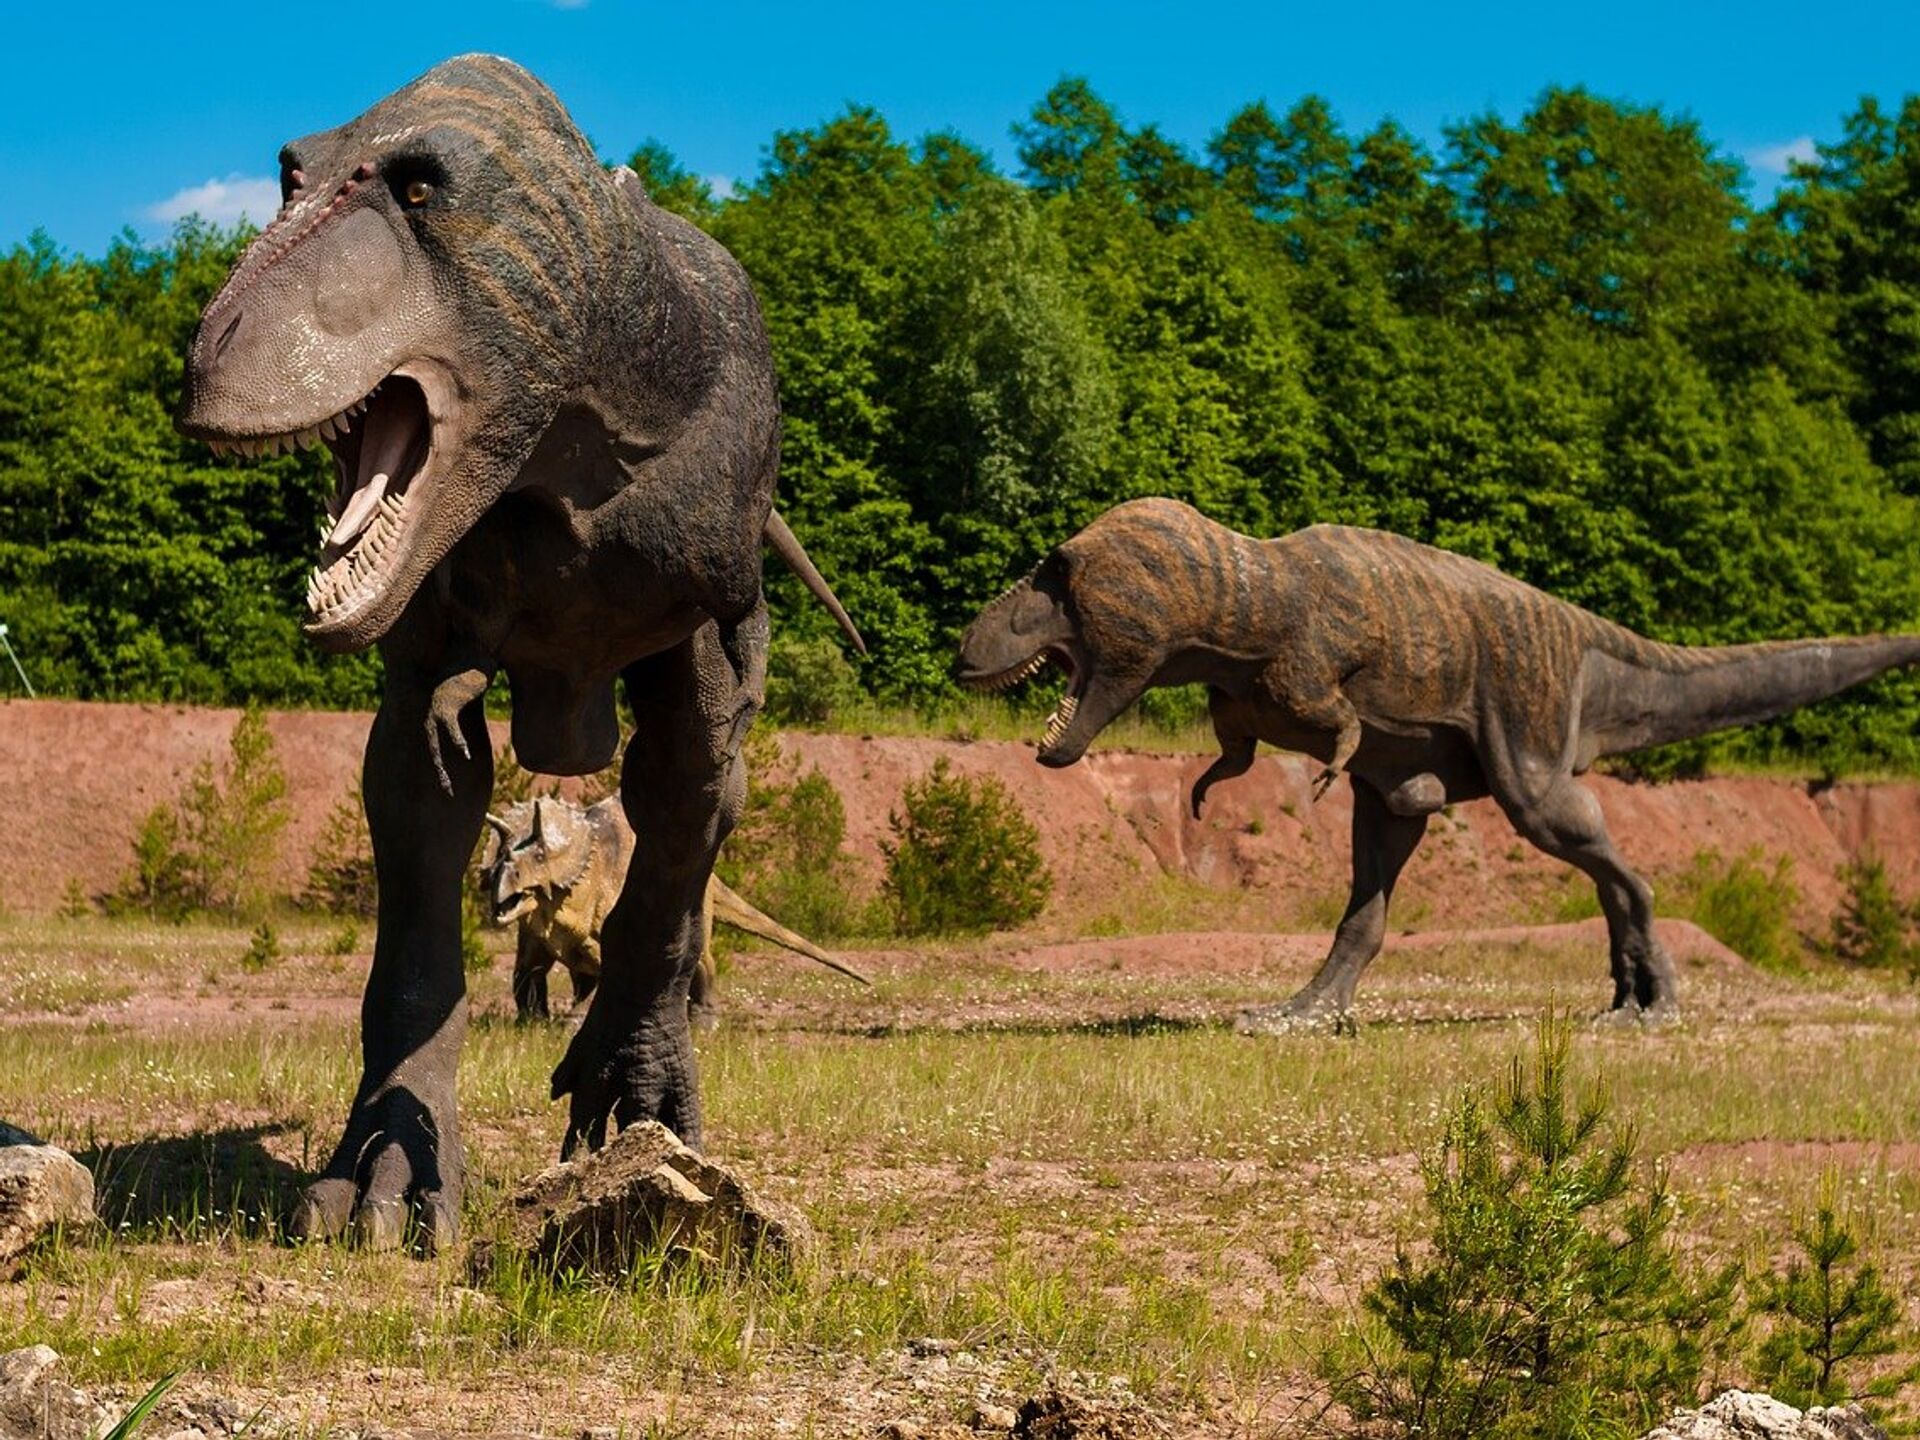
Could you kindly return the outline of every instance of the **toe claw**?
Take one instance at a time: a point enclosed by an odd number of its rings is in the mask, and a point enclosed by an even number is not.
[[[399,1202],[365,1200],[356,1211],[353,1220],[353,1241],[359,1247],[379,1252],[399,1249],[405,1234],[405,1209]]]
[[[350,1182],[339,1180],[321,1180],[309,1186],[298,1201],[289,1223],[289,1233],[299,1241],[325,1241],[331,1239],[343,1230],[351,1213],[354,1199],[354,1188]]]
[[[458,1206],[451,1198],[439,1192],[421,1194],[417,1202],[416,1224],[418,1246],[427,1254],[446,1253],[454,1246],[458,1235]]]

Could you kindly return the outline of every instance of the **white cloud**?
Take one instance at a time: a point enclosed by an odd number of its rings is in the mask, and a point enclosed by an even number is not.
[[[1815,141],[1809,136],[1803,136],[1785,143],[1763,147],[1748,152],[1747,157],[1756,170],[1775,175],[1786,175],[1794,162],[1811,163],[1817,159]]]
[[[723,201],[733,198],[736,194],[736,182],[731,176],[716,174],[705,177],[705,181],[715,199]]]
[[[231,174],[223,179],[211,179],[199,185],[182,189],[166,199],[148,206],[142,213],[149,220],[169,224],[196,213],[206,220],[221,224],[232,224],[244,217],[262,226],[271,220],[281,207],[280,184],[273,178]]]

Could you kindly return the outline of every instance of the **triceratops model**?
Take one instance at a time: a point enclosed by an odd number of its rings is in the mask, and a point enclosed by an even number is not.
[[[481,876],[495,925],[518,924],[512,990],[521,1018],[544,1018],[549,1014],[548,973],[556,963],[569,972],[575,1006],[589,998],[601,975],[600,929],[619,896],[633,848],[633,833],[617,800],[611,797],[584,809],[558,798],[540,797],[485,817],[496,838]],[[689,1003],[696,1012],[711,1008],[714,983],[710,929],[717,920],[787,948],[866,985],[867,978],[764,914],[714,875],[709,880],[701,959],[690,988]]]
[[[1329,957],[1304,990],[1283,1005],[1244,1013],[1239,1028],[1259,1031],[1344,1018],[1359,976],[1381,947],[1390,895],[1433,814],[1450,804],[1492,795],[1524,838],[1593,878],[1609,928],[1615,1011],[1629,1015],[1672,1013],[1677,1004],[1673,967],[1653,932],[1652,891],[1615,850],[1594,796],[1574,779],[1600,757],[1756,722],[1823,698],[1895,667],[1920,663],[1920,635],[1825,638],[1710,648],[1658,644],[1470,559],[1385,532],[1324,524],[1268,541],[1241,536],[1174,500],[1140,499],[1114,508],[1062,544],[975,620],[962,639],[957,679],[975,689],[1004,690],[1054,662],[1069,681],[1038,748],[1039,763],[1057,768],[1077,761],[1100,730],[1151,686],[1203,682],[1222,754],[1192,787],[1195,816],[1212,784],[1247,772],[1262,741],[1321,760],[1315,799],[1344,771],[1354,791],[1352,892]]]
[[[770,541],[847,628],[844,615],[771,507],[781,433],[770,347],[748,277],[716,241],[652,203],[631,171],[605,167],[552,93],[520,67],[474,54],[442,63],[343,126],[294,140],[280,151],[281,206],[205,310],[187,356],[179,428],[217,448],[254,455],[313,441],[330,449],[337,477],[307,598],[306,633],[330,651],[381,645],[384,691],[367,746],[363,786],[378,872],[378,935],[362,1011],[363,1073],[338,1146],[294,1213],[294,1233],[318,1237],[349,1229],[373,1245],[399,1244],[411,1212],[429,1244],[456,1233],[465,1173],[454,1080],[468,1015],[459,944],[462,881],[491,792],[492,756],[481,701],[497,671],[511,680],[513,748],[528,768],[567,776],[605,767],[619,745],[614,685],[621,680],[636,723],[622,771],[622,804],[640,823],[624,890],[602,926],[602,982],[551,1083],[572,1101],[563,1152],[602,1142],[608,1125],[657,1119],[697,1146],[702,1123],[687,1011],[712,863],[745,798],[742,741],[762,701],[768,634],[760,551]]]

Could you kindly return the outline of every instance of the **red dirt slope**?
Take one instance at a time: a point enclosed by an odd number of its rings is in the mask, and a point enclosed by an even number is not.
[[[1202,822],[1186,815],[1186,791],[1210,758],[1099,751],[1064,772],[1041,769],[1025,745],[789,733],[783,743],[801,765],[818,765],[846,800],[851,847],[871,872],[902,785],[945,754],[961,772],[994,774],[1013,787],[1037,825],[1056,878],[1054,912],[1062,919],[1128,913],[1159,873],[1219,890],[1257,892],[1276,920],[1320,916],[1344,894],[1350,809],[1344,786],[1310,805],[1305,764],[1287,757],[1263,757],[1250,775],[1215,789]],[[55,910],[73,876],[93,894],[108,889],[126,872],[134,830],[151,806],[174,797],[197,762],[222,759],[236,711],[161,706],[11,700],[0,704],[0,789],[8,814],[0,830],[0,906],[26,914]],[[1920,889],[1920,784],[1839,785],[1812,794],[1804,783],[1746,777],[1645,787],[1599,777],[1591,782],[1626,855],[1653,876],[1676,873],[1706,845],[1731,855],[1753,846],[1791,858],[1803,896],[1803,922],[1822,927],[1837,895],[1832,873],[1848,854],[1869,842],[1884,856],[1903,889]],[[1563,884],[1564,868],[1519,842],[1491,802],[1477,802],[1436,821],[1404,884],[1395,927],[1540,919]],[[329,809],[355,785],[368,716],[292,711],[270,716],[295,807],[282,867],[290,887],[304,874],[312,845]]]

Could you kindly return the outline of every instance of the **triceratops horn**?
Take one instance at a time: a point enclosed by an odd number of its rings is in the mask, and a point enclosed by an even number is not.
[[[504,840],[510,839],[512,832],[510,825],[501,817],[490,812],[484,816],[487,826],[492,829]]]

